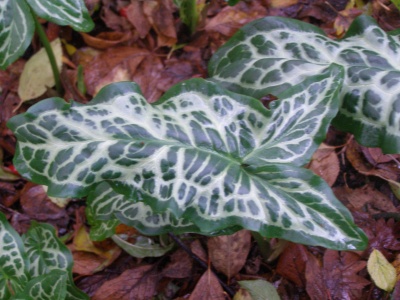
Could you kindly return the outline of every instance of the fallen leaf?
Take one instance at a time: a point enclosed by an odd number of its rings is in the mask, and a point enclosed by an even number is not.
[[[132,40],[132,36],[131,32],[102,32],[96,36],[92,36],[86,33],[82,32],[80,32],[84,40],[87,45],[93,48],[102,50],[119,45],[120,44],[129,40]]]
[[[72,251],[74,263],[73,268],[73,272],[80,275],[87,276],[91,275],[102,270],[114,262],[121,252],[121,251],[118,247],[114,253],[114,257],[109,259],[105,259],[93,253],[82,251]]]
[[[270,7],[273,8],[282,8],[294,5],[298,3],[298,0],[270,0],[269,3]]]
[[[152,0],[148,1],[143,1],[143,12],[146,16],[148,21],[151,25],[157,35],[157,43],[158,47],[166,46],[170,47],[177,43],[177,35],[174,22],[173,13],[174,12],[173,7],[172,0]]]
[[[129,22],[133,25],[138,32],[140,38],[142,39],[146,37],[146,36],[149,32],[151,28],[151,25],[148,19],[145,15],[143,11],[143,1],[133,0],[135,1],[131,1],[131,2],[128,6],[124,7],[126,13],[126,17]]]
[[[31,218],[41,222],[48,222],[58,226],[63,227],[67,226],[69,219],[68,215],[64,209],[51,202],[44,189],[42,185],[36,185],[32,183],[28,182],[25,186],[21,193],[20,202],[23,212]]]
[[[199,258],[205,262],[209,261],[208,260],[207,254],[205,250],[198,239],[197,239],[191,243],[190,246],[192,252]]]
[[[38,97],[44,94],[47,90],[55,85],[54,77],[48,56],[44,48],[42,48],[27,61],[20,78],[18,94],[22,101],[30,100]],[[51,42],[51,47],[53,51],[58,69],[60,72],[62,65],[62,53],[61,40],[58,38]]]
[[[331,250],[325,250],[322,267],[316,257],[310,256],[306,266],[306,290],[311,299],[319,300],[326,299],[352,299],[356,300],[361,299],[361,293],[363,288],[370,283],[369,281],[357,274],[359,272],[364,269],[366,265],[366,261],[361,260],[358,254],[351,252],[342,252]]]
[[[245,289],[249,291],[252,300],[266,300],[264,299],[273,300],[280,300],[279,294],[278,294],[276,289],[270,282],[263,280],[248,280],[244,281],[238,281],[238,282],[242,289]]]
[[[400,281],[400,254],[397,254],[395,259],[392,263],[393,266],[396,270],[396,281]]]
[[[311,254],[304,245],[290,243],[280,256],[278,262],[276,269],[276,273],[291,281],[295,283],[299,287],[305,287],[305,274],[309,273],[304,271],[306,271],[306,264]]]
[[[152,299],[152,297],[156,295],[156,290],[157,284],[160,279],[160,274],[150,265],[145,265],[132,269],[126,270],[119,276],[102,284],[100,288],[96,291],[91,300],[145,300]]]
[[[213,237],[209,238],[207,243],[208,251],[212,264],[216,270],[225,274],[228,278],[228,280],[237,274],[243,267],[246,261],[251,245],[251,233],[246,230],[242,230],[230,235]]]
[[[109,73],[100,79],[98,81],[95,87],[94,91],[94,95],[98,93],[103,87],[107,85],[115,82],[128,81],[130,80],[130,75],[127,69],[120,65],[118,65],[112,69]]]
[[[218,14],[208,21],[205,26],[205,30],[210,32],[217,32],[225,36],[230,37],[240,28],[245,24],[251,21],[262,17],[266,15],[266,9],[257,2],[256,1],[252,1],[248,3],[244,1],[240,1],[239,3],[233,6],[227,6],[222,9]]]
[[[173,253],[170,258],[170,261],[163,270],[162,272],[163,276],[170,278],[186,278],[191,276],[192,272],[193,261],[192,260],[188,254],[182,249],[179,249]]]
[[[225,294],[217,278],[209,268],[202,276],[198,282],[197,282],[196,286],[190,296],[189,300],[226,300]]]
[[[332,186],[335,182],[340,171],[340,166],[338,158],[334,148],[322,143],[315,153],[313,155],[308,167],[311,170],[317,175],[323,178],[327,182],[329,186]]]
[[[378,250],[374,249],[370,255],[367,266],[368,272],[374,282],[379,288],[384,290],[388,292],[392,291],[395,285],[396,281],[396,269],[388,261],[382,253]]]

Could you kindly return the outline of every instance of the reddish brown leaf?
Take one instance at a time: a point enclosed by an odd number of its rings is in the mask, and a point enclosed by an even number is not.
[[[326,144],[321,144],[317,151],[313,155],[312,159],[308,166],[308,168],[321,177],[328,183],[331,187],[335,182],[339,173],[340,169],[339,161],[336,153],[334,147],[327,146]]]
[[[253,20],[257,19],[266,15],[266,9],[257,2],[253,1],[247,3],[244,1],[240,1],[237,5],[233,6],[228,6],[224,8],[214,17],[206,24],[205,29],[206,31],[217,32],[224,35],[228,37],[232,36],[237,30],[245,24]]]
[[[358,254],[351,252],[342,252],[330,250],[326,250],[323,259],[323,266],[321,266],[317,259],[314,257],[308,260],[306,268],[306,290],[311,299],[319,300],[324,299],[352,299],[357,300],[362,298],[362,289],[371,282],[357,274],[359,272],[366,267],[366,261],[360,260],[360,256]]]
[[[225,294],[222,288],[219,283],[217,278],[209,268],[202,276],[198,282],[195,288],[189,298],[189,300],[226,300]]]
[[[199,240],[196,240],[192,242],[190,246],[192,252],[198,257],[205,262],[209,261],[208,260],[207,254],[205,250],[201,244]]]
[[[149,32],[151,28],[151,25],[147,18],[144,14],[143,9],[143,1],[141,1],[133,0],[125,9],[127,19],[135,28],[138,31],[139,37],[143,39]]]
[[[83,32],[79,33],[81,34],[84,40],[87,45],[96,49],[105,49],[116,46],[131,39],[132,39],[132,34],[129,32],[102,32],[96,36],[92,36]]]
[[[43,222],[48,222],[54,225],[64,227],[66,226],[69,220],[68,216],[64,208],[61,208],[49,200],[48,196],[42,186],[31,183],[27,183],[21,194],[20,202],[24,213],[33,219]]]
[[[189,256],[184,250],[180,249],[179,249],[171,255],[171,260],[169,264],[164,268],[162,272],[163,276],[171,278],[185,278],[190,277],[192,270],[192,264],[193,264],[192,260]]]
[[[121,275],[114,279],[107,281],[99,288],[91,299],[94,300],[146,300],[151,299],[156,293],[156,287],[161,275],[157,273],[151,265],[147,265],[124,271]]]
[[[290,280],[295,283],[299,287],[304,287],[305,283],[305,274],[309,274],[305,272],[306,268],[306,264],[308,260],[311,255],[305,246],[299,244],[295,244],[291,243],[283,252],[280,256],[277,265],[276,272],[280,275]]]
[[[242,230],[230,235],[213,237],[208,239],[208,252],[212,263],[215,268],[220,272],[224,273],[229,279],[236,275],[243,267],[246,261],[248,254],[250,250],[251,242],[251,232],[244,230]]]

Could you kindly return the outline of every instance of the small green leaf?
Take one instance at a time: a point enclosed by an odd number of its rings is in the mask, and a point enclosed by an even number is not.
[[[28,299],[53,300],[62,300],[66,299],[67,291],[67,285],[68,273],[64,271],[58,270],[52,270],[47,274],[36,277],[29,282],[26,286],[24,290],[23,295],[21,295],[21,299],[26,299],[28,298],[22,298],[22,296],[26,297],[26,296],[30,297]]]
[[[28,47],[31,41],[34,31],[35,26],[28,6],[24,0],[4,0],[0,2],[0,68],[4,69],[12,63],[22,55]]]
[[[94,24],[91,18],[83,0],[26,0],[37,15],[42,18],[50,21],[59,25],[68,25],[77,31],[87,32],[93,30]]]
[[[174,242],[165,247],[159,244],[155,243],[152,239],[146,237],[140,236],[135,237],[135,243],[130,243],[123,238],[119,235],[113,235],[112,240],[120,247],[125,251],[132,256],[137,258],[154,257],[158,257],[163,255],[170,251],[174,246]]]
[[[13,294],[22,291],[24,287],[30,278],[28,274],[28,261],[21,238],[18,234],[8,222],[4,214],[0,212],[0,299],[8,299]]]
[[[367,265],[368,272],[376,285],[380,288],[388,292],[392,291],[396,283],[396,270],[393,265],[389,263],[383,254],[378,250],[374,249],[370,255]]]
[[[260,98],[268,94],[273,94],[279,98],[284,91],[310,77],[320,73],[329,65],[333,63],[341,65],[345,70],[344,83],[340,92],[341,104],[338,115],[333,121],[333,125],[340,129],[354,134],[357,141],[366,146],[373,147],[381,147],[385,153],[400,153],[400,93],[398,87],[400,83],[400,52],[399,31],[385,33],[372,18],[363,15],[355,20],[342,40],[331,40],[319,27],[292,19],[277,17],[268,17],[251,22],[242,28],[222,47],[213,56],[209,65],[209,72],[213,80],[233,91],[243,94]]]
[[[33,222],[27,233],[23,235],[23,239],[30,264],[30,269],[29,271],[32,277],[36,277],[50,272],[53,270],[59,270],[67,272],[69,276],[67,280],[67,295],[68,299],[88,299],[87,295],[78,289],[73,282],[72,277],[72,270],[73,260],[72,255],[69,250],[57,237],[55,233],[55,230],[51,225]]]
[[[275,288],[271,283],[264,280],[249,280],[245,281],[238,281],[238,282],[241,287],[241,288],[245,289],[250,293],[252,300],[266,300],[264,299],[273,300],[279,300],[281,299]]]

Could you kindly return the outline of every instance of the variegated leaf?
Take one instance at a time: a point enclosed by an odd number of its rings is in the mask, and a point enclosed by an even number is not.
[[[5,216],[0,211],[0,298],[5,300],[10,298],[12,294],[22,291],[24,287],[29,280],[27,269],[28,261],[27,256],[24,250],[21,238],[8,222]]]
[[[115,192],[108,184],[104,182],[97,186],[95,190],[89,194],[87,201],[86,215],[91,226],[91,236],[98,240],[102,240],[115,234],[115,226],[122,223],[136,228],[146,235],[157,235],[172,232],[178,233],[191,232],[199,232],[198,228],[188,220],[182,219],[177,220],[170,211],[157,214],[153,212],[150,206],[142,202],[133,202],[121,194]]]
[[[28,6],[24,0],[0,0],[0,68],[4,69],[22,55],[28,47],[31,41],[34,31],[35,26]]]
[[[17,295],[12,299],[33,300],[62,300],[66,299],[66,285],[68,277],[67,272],[59,270],[53,270],[46,274],[42,275],[34,278],[26,285],[25,290],[21,293]]]
[[[397,31],[386,33],[378,27],[373,19],[364,15],[355,20],[342,40],[335,41],[327,37],[322,30],[312,25],[295,20],[276,17],[269,17],[257,20],[243,27],[214,55],[209,65],[209,71],[213,80],[236,92],[260,98],[270,93],[281,97],[282,92],[309,77],[321,72],[332,63],[341,64],[345,69],[345,79],[341,93],[341,105],[338,116],[334,119],[333,124],[340,129],[353,133],[358,141],[367,146],[380,147],[387,153],[396,153],[400,152],[400,45]]]
[[[32,222],[32,224],[28,231],[23,237],[26,252],[30,263],[30,267],[29,271],[32,277],[37,277],[48,273],[54,270],[57,270],[67,272],[68,276],[66,284],[67,288],[67,299],[88,299],[87,295],[78,289],[74,284],[72,278],[72,268],[73,260],[72,255],[69,250],[57,237],[54,229],[51,225]]]
[[[69,25],[77,31],[87,32],[93,29],[94,24],[85,5],[84,0],[26,0],[29,4],[35,13],[40,17],[50,21],[59,25]]]
[[[280,237],[294,241],[340,249],[353,249],[365,246],[366,237],[353,223],[351,216],[330,191],[329,187],[309,171],[300,167],[309,160],[313,152],[324,137],[330,121],[337,111],[338,95],[343,75],[341,66],[332,65],[323,74],[312,77],[286,91],[285,98],[275,104],[273,110],[267,110],[255,99],[229,92],[214,84],[201,79],[188,80],[170,89],[157,104],[148,104],[134,83],[118,83],[104,88],[89,105],[69,104],[60,99],[48,99],[30,108],[27,113],[11,119],[9,125],[19,139],[14,163],[21,174],[33,181],[49,185],[49,194],[60,196],[84,196],[100,182],[108,182],[116,192],[123,194],[134,204],[142,202],[150,207],[143,206],[139,208],[154,219],[167,212],[162,225],[174,228],[169,222],[182,219],[184,226],[195,224],[190,230],[204,234],[213,234],[245,228],[261,232],[265,236]],[[139,206],[129,206],[124,211],[126,200],[110,205],[110,201],[106,202],[105,209],[118,210],[117,218],[142,224],[147,221],[136,216]],[[153,220],[155,232],[160,232]],[[267,174],[275,174],[273,179]]]

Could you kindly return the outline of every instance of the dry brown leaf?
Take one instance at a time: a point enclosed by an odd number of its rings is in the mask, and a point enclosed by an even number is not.
[[[372,184],[368,184],[360,188],[355,189],[351,189],[345,186],[334,187],[333,190],[337,198],[338,198],[346,205],[351,205],[355,210],[360,211],[367,211],[372,214],[386,212],[398,212],[398,209],[394,205],[390,198],[386,195],[375,189]]]
[[[102,32],[96,36],[92,36],[83,32],[80,32],[84,40],[87,45],[96,49],[104,50],[105,49],[116,46],[122,43],[132,39],[132,35],[129,31],[127,32]]]
[[[388,181],[398,182],[400,178],[400,171],[397,167],[397,164],[387,165],[384,167],[380,165],[375,166],[368,162],[366,158],[362,155],[363,151],[363,147],[358,144],[354,141],[348,145],[346,149],[346,156],[354,168],[360,173],[369,176],[376,176]]]
[[[199,258],[205,262],[209,261],[208,260],[208,257],[206,252],[202,245],[201,244],[199,240],[196,240],[192,242],[190,246],[192,252]]]
[[[150,0],[148,1],[143,1],[143,11],[152,27],[155,31],[157,35],[157,43],[158,47],[167,46],[174,46],[177,42],[177,36],[174,22],[173,11],[174,13],[173,7],[172,0]]]
[[[193,263],[191,258],[189,256],[184,250],[180,249],[176,251],[171,255],[171,260],[163,270],[162,272],[163,276],[171,278],[186,278],[191,276],[192,268]]]
[[[125,9],[127,19],[135,28],[138,32],[140,38],[144,39],[149,32],[151,28],[151,25],[147,18],[144,14],[143,9],[143,1],[133,0]]]
[[[361,299],[362,291],[363,288],[370,283],[369,281],[357,274],[359,272],[366,267],[366,261],[360,260],[360,256],[358,254],[351,252],[342,252],[331,250],[326,250],[323,259],[323,267],[315,257],[310,257],[306,266],[306,290],[311,299],[319,300],[328,299],[343,299],[356,300]]]
[[[113,47],[103,52],[96,56],[84,66],[85,68],[84,76],[85,82],[87,89],[88,94],[95,95],[96,87],[100,81],[110,73],[110,70],[114,69],[119,64],[123,64],[122,68],[126,69],[130,72],[135,71],[138,66],[142,61],[149,53],[148,51],[137,47]]]
[[[309,258],[310,254],[306,247],[302,245],[290,243],[290,244],[283,252],[280,256],[278,262],[276,270],[277,273],[293,282],[299,287],[305,287],[305,274],[309,274],[305,272],[307,262]]]
[[[127,0],[102,0],[101,13],[101,19],[103,20],[107,27],[115,31],[119,31],[121,32],[128,31],[132,29],[132,25],[128,22],[127,18],[122,15],[121,12],[127,5]]]
[[[20,203],[23,210],[25,214],[32,218],[41,222],[48,222],[54,225],[63,227],[67,225],[69,220],[68,216],[65,209],[61,208],[54,203],[50,201],[42,185],[36,185],[32,183],[28,182],[25,186],[21,194]]]
[[[219,283],[217,278],[209,268],[202,276],[197,283],[195,288],[189,298],[189,300],[224,300],[226,299],[224,291]]]
[[[396,270],[397,277],[397,281],[400,281],[400,254],[397,254],[395,259],[392,263],[392,264]]]
[[[322,143],[315,153],[313,155],[311,161],[307,167],[317,175],[323,178],[327,182],[329,186],[332,186],[335,182],[340,171],[340,166],[338,158],[334,148]]]
[[[242,230],[230,235],[213,237],[209,238],[207,243],[208,251],[212,264],[216,270],[225,274],[228,278],[228,280],[236,275],[243,267],[246,261],[251,245],[251,233],[246,230]]]
[[[294,5],[298,3],[298,0],[270,0],[269,3],[270,7],[273,8],[282,8]]]
[[[151,265],[146,265],[124,271],[121,275],[111,280],[105,282],[96,292],[90,300],[145,300],[151,299],[156,293],[156,287],[161,275],[157,273]]]
[[[266,8],[262,6],[256,1],[252,1],[248,3],[244,1],[240,1],[239,3],[233,6],[227,6],[221,10],[218,14],[208,21],[204,29],[209,32],[217,32],[228,37],[232,36],[236,31],[244,25],[251,21],[262,17],[266,15]]]

